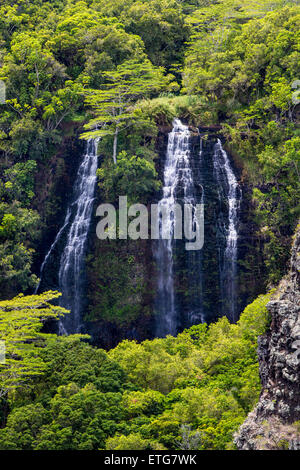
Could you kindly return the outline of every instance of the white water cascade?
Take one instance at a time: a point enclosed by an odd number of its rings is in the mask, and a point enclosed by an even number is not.
[[[173,123],[173,128],[168,137],[168,143],[163,176],[163,194],[161,199],[158,204],[159,211],[163,211],[169,215],[163,228],[160,219],[160,238],[156,243],[153,250],[158,273],[157,288],[155,305],[156,315],[156,336],[163,337],[168,334],[175,335],[178,330],[178,315],[174,287],[174,272],[173,251],[175,242],[174,237],[175,219],[175,215],[172,209],[177,201],[194,205],[194,186],[191,166],[190,165],[190,133],[188,127],[182,124],[180,120],[175,119]],[[162,233],[170,235],[169,239],[161,239]]]
[[[62,293],[60,304],[71,311],[67,314],[60,323],[60,333],[65,334],[80,333],[81,325],[81,314],[84,259],[93,206],[95,186],[96,182],[97,158],[97,139],[89,139],[87,143],[87,148],[86,153],[79,167],[74,187],[74,197],[71,209],[74,215],[72,222],[70,226],[60,261],[59,274],[59,289]]]
[[[204,283],[202,250],[198,250],[188,251],[186,255],[187,257],[189,296],[189,309],[186,315],[186,326],[189,327],[196,324],[202,323],[206,321],[206,317],[203,299]],[[198,178],[195,182],[201,189],[200,199],[196,202],[195,192],[192,196],[192,200],[191,201],[193,205],[197,202],[201,204],[204,209],[205,199],[203,168],[203,141],[201,135],[199,135],[200,142],[200,146],[197,164],[198,168]]]
[[[40,280],[35,290],[34,294],[37,294],[39,290],[44,272],[44,270],[48,262],[62,235],[69,222],[71,214],[71,212],[70,207],[68,207],[66,216],[63,224],[50,248],[47,253],[41,266],[40,271]]]
[[[87,142],[86,152],[79,167],[73,189],[73,194],[72,199],[67,211],[64,222],[49,250],[45,257],[40,270],[40,277],[42,281],[47,266],[50,260],[54,257],[58,246],[61,253],[58,276],[58,289],[62,294],[60,301],[60,305],[71,311],[59,323],[59,334],[72,334],[80,332],[81,326],[81,315],[84,273],[84,260],[86,249],[87,238],[90,226],[96,181],[97,159],[97,149],[98,139],[89,139]],[[41,280],[35,292],[38,292],[41,282]],[[62,245],[62,252],[59,246]]]
[[[219,267],[220,271],[220,286],[222,301],[222,313],[228,317],[233,322],[237,320],[236,304],[237,264],[238,234],[238,228],[239,220],[238,215],[241,199],[241,191],[236,177],[233,171],[227,154],[223,148],[219,138],[215,146],[213,158],[214,170],[219,196],[219,201],[224,200],[227,206],[226,214],[219,218],[219,227],[225,239],[225,246],[220,251],[220,263]]]

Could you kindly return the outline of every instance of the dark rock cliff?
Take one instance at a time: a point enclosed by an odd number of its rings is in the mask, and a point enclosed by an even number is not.
[[[249,415],[236,436],[235,441],[238,448],[243,450],[274,449],[280,448],[300,450],[300,388],[299,384],[300,376],[300,226],[299,224],[293,243],[289,274],[282,281],[275,295],[267,307],[270,313],[271,319],[270,329],[267,334],[259,339],[258,352],[262,390],[258,405]]]
[[[139,341],[153,337],[155,320],[154,301],[157,282],[156,278],[157,272],[153,258],[152,240],[145,240],[138,243],[134,241],[99,241],[95,236],[95,225],[90,230],[90,246],[87,267],[87,305],[85,320],[86,332],[92,336],[94,344],[110,349],[123,339],[135,339]],[[200,202],[203,186],[205,193],[205,242],[204,249],[187,256],[184,247],[185,242],[177,241],[174,253],[174,289],[180,317],[178,323],[179,331],[199,322],[199,318],[194,318],[200,310],[205,313],[205,321],[210,323],[222,315],[222,301],[219,286],[219,263],[216,230],[216,220],[220,204],[216,185],[213,174],[213,159],[214,147],[218,137],[214,129],[191,129],[191,162],[197,202]],[[241,183],[243,197],[240,209],[240,217],[238,255],[237,310],[239,314],[247,304],[265,290],[262,275],[254,270],[261,264],[260,254],[255,237],[255,227],[252,222],[251,191],[241,179],[240,172],[236,169],[238,178]],[[156,143],[156,157],[155,161],[159,179],[163,180],[163,171],[170,127],[160,127]],[[152,202],[157,203],[161,196],[160,192],[153,196]],[[200,144],[203,155],[200,159]],[[224,203],[221,209],[227,211]],[[97,203],[103,202],[98,198]],[[91,222],[95,224],[96,218]]]

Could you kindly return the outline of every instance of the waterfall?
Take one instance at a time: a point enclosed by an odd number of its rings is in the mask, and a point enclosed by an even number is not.
[[[40,271],[40,275],[39,273],[40,280],[33,294],[37,294],[39,290],[45,267],[47,266],[48,260],[49,260],[61,237],[64,232],[65,229],[69,223],[71,212],[70,207],[68,207],[67,212],[64,223],[61,228],[57,234],[55,239],[47,253],[41,266]]]
[[[157,272],[157,290],[155,302],[156,320],[156,336],[163,337],[169,334],[174,336],[178,332],[179,316],[178,308],[176,301],[174,282],[174,258],[173,260],[175,242],[174,238],[175,216],[173,209],[175,203],[180,202],[195,205],[193,176],[190,161],[190,133],[188,127],[184,125],[176,118],[173,123],[173,128],[168,137],[168,143],[163,175],[163,183],[162,198],[158,204],[159,214],[163,210],[167,215],[166,225],[162,226],[162,222],[160,218],[160,238],[154,245],[154,258],[156,262]],[[165,239],[161,238],[163,234],[169,234],[169,239]]]
[[[220,286],[222,305],[222,314],[227,316],[232,321],[237,321],[236,300],[237,253],[238,247],[238,226],[239,220],[238,216],[241,198],[241,191],[236,177],[231,167],[227,154],[223,148],[219,138],[214,149],[213,160],[214,170],[214,174],[217,186],[220,205],[225,204],[226,211],[220,210],[218,221],[219,237],[219,262]]]
[[[84,272],[84,260],[88,233],[89,231],[93,205],[96,180],[97,160],[97,139],[89,139],[87,143],[87,148],[86,153],[80,165],[74,186],[74,191],[72,207],[74,216],[68,232],[65,245],[60,259],[59,276],[59,289],[62,293],[60,304],[72,312],[66,315],[60,322],[60,332],[66,334],[79,333],[81,328],[81,318],[82,296]]]
[[[189,307],[186,316],[186,321],[184,326],[189,327],[193,325],[205,322],[206,315],[203,303],[204,279],[202,250],[197,250],[193,251],[189,251],[186,255],[187,257],[188,279]],[[199,158],[195,163],[198,168],[198,177],[194,175],[195,184],[197,184],[201,189],[200,201],[196,196],[194,188],[190,198],[190,201],[194,206],[197,201],[204,207],[205,197],[203,173],[203,141],[201,135],[199,137],[200,141]]]
[[[50,259],[55,257],[57,248],[58,247],[61,253],[59,264],[58,277],[58,289],[62,294],[59,304],[71,311],[59,322],[59,330],[60,334],[71,334],[78,333],[81,328],[81,316],[82,300],[84,280],[84,260],[86,249],[87,238],[90,226],[93,205],[96,180],[97,160],[97,149],[98,139],[89,139],[87,142],[86,152],[80,164],[74,184],[72,200],[67,210],[64,222],[49,250],[45,257],[40,270],[40,275],[41,281],[44,276],[45,271]],[[39,292],[40,282],[35,293]]]

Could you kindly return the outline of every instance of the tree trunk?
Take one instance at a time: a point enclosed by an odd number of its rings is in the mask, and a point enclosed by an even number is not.
[[[116,127],[114,136],[113,147],[113,159],[115,166],[117,163],[117,147],[118,131],[118,127]]]

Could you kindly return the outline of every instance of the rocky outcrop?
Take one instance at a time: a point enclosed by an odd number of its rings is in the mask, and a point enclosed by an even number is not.
[[[258,405],[248,416],[235,438],[238,449],[246,450],[279,449],[277,448],[300,450],[300,387],[299,383],[300,377],[300,224],[293,241],[290,271],[287,277],[283,279],[276,293],[267,306],[271,317],[270,329],[266,335],[259,338],[258,353],[262,390]]]

